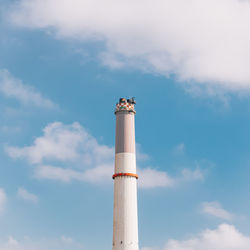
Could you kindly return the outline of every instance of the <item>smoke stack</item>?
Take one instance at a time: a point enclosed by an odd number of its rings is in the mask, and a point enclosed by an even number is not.
[[[116,116],[116,131],[115,154],[115,172],[113,176],[114,182],[114,199],[113,232],[113,250],[139,250],[138,241],[138,226],[137,203],[137,181],[138,177],[136,173],[136,162],[135,139],[135,127],[134,118],[136,113],[134,108],[135,102],[135,98],[128,99],[120,98],[119,102],[116,106],[115,114]]]

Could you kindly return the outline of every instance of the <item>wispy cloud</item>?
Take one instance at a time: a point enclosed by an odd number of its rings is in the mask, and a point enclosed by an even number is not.
[[[169,176],[167,172],[161,171],[154,169],[150,168],[147,168],[143,169],[138,169],[139,178],[138,183],[139,187],[147,189],[148,188],[167,187],[173,187],[175,184],[175,179]]]
[[[147,154],[143,152],[141,144],[136,143],[136,157],[137,161],[145,161],[150,159],[150,156]]]
[[[165,187],[172,188],[181,186],[186,183],[198,181],[203,181],[205,177],[205,173],[198,168],[194,169],[183,169],[180,173],[175,176],[171,176],[165,171],[158,170],[154,168],[138,168],[138,172],[140,177],[138,181],[138,185],[139,187],[144,189]]]
[[[23,187],[19,187],[21,188],[18,188],[17,192],[17,196],[22,199],[25,200],[30,201],[36,203],[40,200],[38,198],[35,194],[31,193],[24,188]]]
[[[135,67],[144,71],[161,74],[167,77],[174,74],[188,85],[188,82],[200,82],[196,86],[205,85],[210,86],[207,90],[209,95],[213,95],[222,90],[234,91],[250,89],[250,74],[248,65],[250,60],[250,34],[246,31],[250,22],[250,2],[235,0],[197,0],[193,1],[189,0],[160,0],[156,1],[150,0],[146,3],[138,1],[105,0],[101,2],[97,0],[82,0],[64,1],[62,5],[60,0],[39,0],[33,1],[21,0],[15,3],[9,15],[11,21],[18,26],[41,29],[48,29],[56,34],[57,38],[68,38],[86,41],[103,41],[105,45],[100,57],[103,63],[115,69],[125,67]],[[57,11],[60,5],[60,12]],[[99,6],[98,11],[95,6]]]
[[[204,202],[202,205],[202,212],[209,215],[222,219],[226,220],[230,220],[229,221],[233,219],[234,215],[229,212],[223,208],[219,202],[215,201],[213,202]]]
[[[84,173],[82,172],[67,168],[63,168],[49,165],[44,165],[36,168],[35,173],[35,177],[41,179],[45,179],[56,180],[64,182],[70,182],[74,180],[80,180],[80,181],[84,180]]]
[[[77,180],[78,181],[83,181],[96,184],[111,183],[111,178],[113,171],[113,167],[110,163],[110,165],[102,165],[92,168],[88,168],[90,169],[80,171],[69,168],[65,168],[49,165],[44,165],[40,166],[35,169],[35,177],[39,179],[44,179],[55,180],[67,183],[73,181]]]
[[[200,181],[204,180],[205,173],[203,172],[205,171],[201,171],[200,168],[197,168],[193,170],[186,168],[184,168],[181,172],[182,177],[180,177],[184,180],[182,181],[189,181],[200,180]]]
[[[186,153],[185,152],[185,144],[183,143],[179,143],[181,144],[176,145],[173,150],[173,154],[178,155]]]
[[[0,188],[0,214],[4,211],[7,199],[7,196],[3,188]]]
[[[56,108],[56,105],[50,100],[44,97],[36,90],[32,87],[26,84],[25,84],[20,80],[11,75],[6,69],[2,69],[1,71],[0,69],[0,91],[4,96],[9,98],[13,98],[17,100],[23,104],[29,105],[33,105],[38,107],[49,108]]]
[[[44,129],[42,135],[36,138],[31,146],[19,147],[7,146],[6,150],[10,157],[15,159],[22,158],[36,166],[34,176],[37,178],[55,180],[63,182],[79,181],[83,181],[96,184],[101,184],[112,183],[111,177],[114,170],[114,147],[100,144],[83,126],[76,122],[72,124],[68,125],[59,122],[55,122],[47,125]],[[203,180],[204,174],[198,168],[194,170],[187,169],[183,169],[178,177],[172,177],[165,171],[158,170],[152,167],[142,168],[138,167],[139,178],[138,187],[146,189],[164,187],[173,187],[185,182],[187,182]],[[136,146],[139,152],[139,161],[144,161],[149,159],[148,155],[142,152],[139,145]]]

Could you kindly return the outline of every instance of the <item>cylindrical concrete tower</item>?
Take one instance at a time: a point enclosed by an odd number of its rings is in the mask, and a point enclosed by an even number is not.
[[[115,172],[113,176],[114,182],[114,206],[113,229],[113,250],[139,250],[138,241],[138,227],[137,204],[137,181],[138,177],[136,173],[135,135],[135,127],[134,123],[135,111],[134,107],[135,103],[134,98],[127,100],[122,97],[116,107],[115,113],[116,115],[116,132],[115,155]]]

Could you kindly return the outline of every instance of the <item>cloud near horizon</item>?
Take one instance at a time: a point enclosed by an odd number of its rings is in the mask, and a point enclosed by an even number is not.
[[[101,184],[112,183],[111,177],[114,170],[114,147],[105,145],[99,144],[96,138],[91,135],[83,126],[76,122],[70,125],[66,125],[60,122],[55,122],[47,125],[43,131],[43,135],[36,138],[31,146],[20,147],[6,146],[6,151],[11,158],[16,159],[25,159],[31,164],[35,166],[34,173],[34,178],[55,180],[63,182],[79,181],[83,181],[95,184]],[[203,173],[198,169],[193,170],[187,169],[183,169],[179,177],[170,177],[166,171],[160,171],[151,167],[143,168],[138,167],[138,172],[140,176],[138,184],[139,188],[173,187],[180,183],[188,181],[203,180]],[[142,160],[148,159],[148,156],[140,150],[139,155]]]
[[[185,240],[168,240],[165,247],[161,248],[147,247],[142,248],[142,250],[200,250],[249,250],[250,242],[250,236],[247,236],[238,231],[233,225],[225,224],[221,224],[217,228],[213,230],[209,229],[205,230],[197,235]]]
[[[187,240],[181,241],[173,240],[169,240],[163,250],[220,250],[249,250],[250,242],[250,237],[246,236],[241,233],[232,225],[225,224],[221,224],[217,229],[213,230],[208,229],[196,236]]]
[[[85,248],[80,244],[76,242],[71,238],[70,238],[63,236],[61,238],[55,239],[51,239],[33,240],[28,237],[23,238],[25,239],[18,240],[11,236],[6,240],[0,240],[0,250],[52,250],[73,250],[71,249],[78,250],[84,250]]]
[[[237,91],[250,89],[250,73],[249,69],[250,57],[250,34],[247,27],[250,22],[250,2],[239,0],[148,0],[144,1],[138,0],[133,1],[109,0],[100,1],[96,0],[20,0],[13,3],[7,16],[12,23],[18,26],[33,29],[41,29],[48,30],[59,39],[68,39],[86,42],[104,42],[104,49],[98,52],[98,56],[104,65],[113,68],[133,67],[150,73],[159,74],[167,77],[174,75],[181,81],[186,82],[186,86],[191,85],[190,91],[199,94],[201,88],[205,87],[210,95],[215,95],[219,90]]]

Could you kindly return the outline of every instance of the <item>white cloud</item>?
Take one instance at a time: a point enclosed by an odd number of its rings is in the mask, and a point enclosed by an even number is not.
[[[106,47],[100,56],[105,64],[117,69],[126,66],[136,67],[149,72],[155,72],[167,76],[174,74],[182,80],[194,80],[201,83],[207,82],[211,87],[215,84],[229,90],[250,89],[250,72],[248,66],[250,62],[250,35],[247,31],[250,20],[250,2],[239,0],[153,0],[139,1],[105,0],[101,2],[97,0],[20,0],[13,7],[10,16],[11,21],[20,26],[32,28],[55,30],[57,37],[74,38],[78,40],[89,41],[104,41]],[[209,87],[207,92],[214,92]],[[216,86],[215,91],[219,90]],[[60,5],[60,11],[57,10]]]
[[[21,240],[18,240],[10,236],[8,240],[1,240],[0,243],[0,250],[42,250],[46,249],[47,250],[70,250],[74,249],[75,250],[82,250],[84,249],[82,245],[74,241],[72,238],[68,238],[64,236],[58,239],[44,239],[35,241],[27,237]]]
[[[205,180],[204,179],[204,173],[199,169],[198,168],[193,170],[189,169],[184,169],[182,170],[180,175],[174,176],[169,176],[169,174],[165,171],[155,170],[157,169],[151,168],[138,168],[138,172],[139,176],[138,184],[139,188],[147,189],[148,188],[153,188],[166,187],[171,188],[176,187],[188,182],[201,181]]]
[[[217,229],[213,230],[206,230],[196,236],[186,240],[181,241],[173,240],[169,240],[163,250],[250,250],[250,237],[246,236],[241,233],[232,225],[222,224]]]
[[[37,203],[39,199],[38,198],[36,195],[31,193],[24,188],[23,187],[19,187],[21,188],[18,188],[17,192],[17,196],[22,199],[34,202],[35,203]]]
[[[0,188],[0,214],[4,211],[7,199],[6,193],[5,193],[4,189]]]
[[[151,168],[147,168],[145,169],[138,169],[139,178],[138,182],[138,186],[141,188],[147,188],[166,187],[173,187],[175,184],[175,180],[168,175],[167,172],[159,171]]]
[[[47,179],[65,182],[70,182],[75,180],[98,184],[112,183],[112,176],[114,169],[114,148],[106,145],[102,145],[83,127],[79,123],[75,123],[68,125],[59,122],[55,122],[49,124],[45,127],[41,136],[36,138],[31,146],[21,147],[6,147],[6,150],[10,157],[15,158],[23,158],[27,160],[32,164],[36,166],[34,176],[40,179]],[[203,179],[203,173],[198,169],[194,170],[184,169],[179,177],[170,177],[167,172],[158,170],[151,168],[138,168],[139,178],[138,184],[140,188],[172,187],[184,181],[194,181]],[[137,145],[138,150],[139,160],[145,160],[150,157],[142,152],[139,145]]]
[[[44,134],[41,136],[36,138],[32,146],[20,148],[18,147],[7,147],[6,149],[9,154],[12,158],[26,158],[30,163],[37,164],[41,163],[47,160],[56,160],[61,162],[70,161],[81,161],[87,165],[91,165],[109,161],[113,159],[113,148],[103,145],[98,144],[95,138],[90,135],[79,123],[74,123],[70,125],[65,125],[59,122],[53,122],[55,123],[48,124],[43,131]]]
[[[44,166],[40,166],[35,169],[35,177],[39,179],[46,179],[55,180],[63,182],[70,182],[75,180],[79,181],[83,181],[96,184],[111,183],[111,179],[113,172],[113,165],[102,165],[92,168],[90,168],[86,170],[79,171],[68,168],[65,168],[48,165],[42,165]]]
[[[50,100],[45,98],[38,92],[28,85],[26,85],[20,80],[13,77],[6,69],[2,69],[1,71],[0,69],[0,93],[9,98],[14,98],[24,104],[37,106],[38,107],[50,108],[54,108],[57,106]]]
[[[43,165],[45,166],[40,166],[36,168],[35,172],[35,176],[36,178],[45,179],[58,180],[64,182],[70,182],[73,180],[84,180],[84,174],[81,172],[71,169],[67,169],[59,167],[52,166],[46,165],[47,166]]]
[[[229,221],[233,219],[233,215],[229,212],[222,208],[221,204],[220,203],[215,201],[216,202],[204,202],[202,205],[202,212],[209,215],[215,216],[215,217],[227,220],[229,220]]]
[[[114,170],[114,165],[112,164],[108,164],[104,165],[100,165],[94,168],[89,169],[85,171],[84,176],[85,181],[92,183],[111,183],[112,181],[112,177]]]
[[[66,183],[74,181],[82,181],[94,184],[111,184],[112,182],[111,176],[112,176],[114,168],[113,163],[101,165],[91,168],[81,170],[81,171],[70,168],[65,168],[49,165],[43,165],[35,168],[35,172],[34,176],[39,179],[44,179],[60,181]],[[187,181],[194,181],[201,180],[196,178],[185,179],[184,180],[182,176],[174,177],[169,176],[167,172],[158,170],[151,168],[136,168],[139,176],[138,185],[139,189],[162,188],[172,188],[182,184]],[[189,172],[192,173],[192,171]]]
[[[56,180],[64,182],[70,182],[74,180],[90,182],[91,183],[104,183],[111,182],[113,171],[114,148],[104,145],[99,144],[95,138],[87,132],[85,128],[78,123],[74,123],[70,125],[65,125],[59,122],[54,122],[46,126],[43,131],[43,135],[35,139],[33,145],[25,147],[6,147],[6,150],[12,158],[23,158],[27,160],[32,164],[36,165],[35,172],[35,178]],[[54,166],[52,163],[56,162],[67,166],[63,167]],[[71,167],[66,167],[70,164]]]

